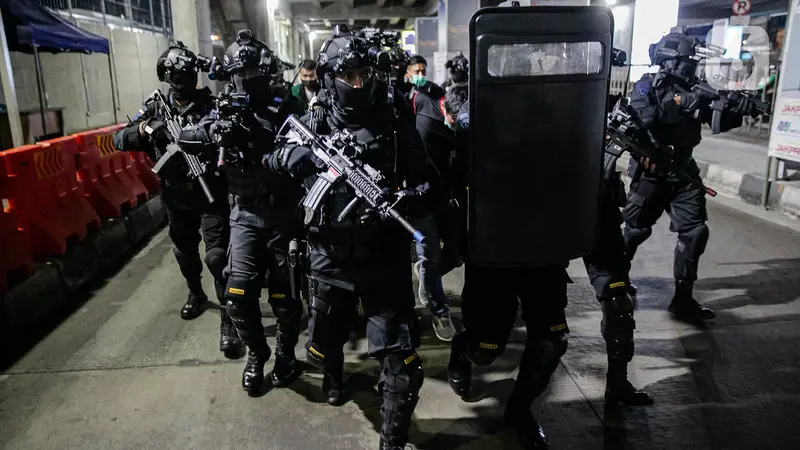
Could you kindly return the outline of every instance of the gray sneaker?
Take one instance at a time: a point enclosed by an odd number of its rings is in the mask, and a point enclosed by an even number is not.
[[[451,342],[456,333],[456,331],[451,319],[449,311],[440,316],[433,316],[432,321],[434,331],[438,339],[445,342]]]
[[[414,263],[414,271],[417,277],[419,283],[418,292],[418,298],[420,303],[424,306],[429,306],[429,301],[428,297],[421,275],[421,267],[422,261],[418,261]]]

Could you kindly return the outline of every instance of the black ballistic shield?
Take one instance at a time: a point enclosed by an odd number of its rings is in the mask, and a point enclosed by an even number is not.
[[[500,267],[533,267],[568,261],[589,252],[594,245],[603,165],[603,144],[612,49],[613,17],[609,9],[602,7],[507,7],[480,9],[470,20],[471,65],[470,70],[470,143],[468,249],[470,260],[477,265]]]

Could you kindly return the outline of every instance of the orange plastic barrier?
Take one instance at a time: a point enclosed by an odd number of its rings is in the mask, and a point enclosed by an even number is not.
[[[113,144],[113,132],[118,128],[114,127],[108,127],[100,129],[75,134],[79,148],[78,169],[78,176],[84,185],[90,202],[102,217],[119,217],[124,209],[129,209],[146,200],[148,196],[146,188],[138,178],[129,157],[115,148]]]
[[[23,225],[17,214],[13,211],[4,209],[5,205],[0,208],[0,253],[0,294],[6,292],[9,286],[8,275],[13,272],[26,276],[31,274],[36,270],[26,245]],[[8,194],[8,186],[4,156],[0,152],[0,198],[5,199]]]
[[[28,229],[23,229],[25,241],[30,243],[31,255],[36,258],[62,255],[67,251],[67,240],[85,240],[89,229],[98,228],[100,224],[100,219],[95,211],[84,197],[83,189],[76,176],[75,158],[78,152],[77,139],[73,136],[46,141],[39,144],[20,147],[3,153],[7,172],[8,199],[10,210],[18,214],[22,221],[29,224]]]

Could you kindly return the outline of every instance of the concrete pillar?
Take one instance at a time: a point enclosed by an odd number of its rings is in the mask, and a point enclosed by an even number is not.
[[[173,26],[173,39],[182,41],[185,45],[193,51],[197,51],[200,47],[198,19],[198,9],[197,0],[172,0],[171,3]],[[208,0],[204,0],[206,4],[206,8],[208,8]]]
[[[213,44],[211,40],[212,29],[211,26],[211,13],[209,0],[196,0],[198,40],[198,45],[196,52],[210,59],[213,55]],[[205,76],[199,76],[201,86],[213,88],[215,84]]]
[[[417,18],[415,21],[416,43],[416,50],[418,54],[433,62],[434,55],[438,50],[438,23],[437,18]]]
[[[21,123],[11,60],[2,15],[0,11],[0,52],[2,52],[3,61],[0,67],[0,78],[2,78],[2,91],[4,94],[6,108],[9,121],[12,142],[8,143],[3,143],[9,148],[17,147],[24,144],[24,138]]]

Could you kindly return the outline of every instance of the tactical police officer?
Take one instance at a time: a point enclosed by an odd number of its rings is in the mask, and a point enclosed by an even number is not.
[[[695,50],[697,42],[678,27],[651,47],[651,62],[661,68],[656,74],[645,74],[636,84],[631,96],[630,108],[651,134],[651,138],[659,145],[671,147],[674,154],[685,166],[688,177],[680,178],[670,175],[659,175],[651,173],[648,160],[642,163],[632,160],[629,170],[632,180],[628,200],[623,212],[625,224],[625,239],[628,257],[632,259],[637,249],[651,234],[653,225],[665,210],[671,218],[670,230],[678,233],[674,264],[675,292],[668,310],[677,317],[688,321],[707,320],[716,317],[711,309],[700,305],[693,297],[693,286],[697,276],[699,260],[705,249],[709,236],[709,230],[705,223],[707,219],[705,191],[700,178],[700,171],[692,156],[692,150],[701,141],[701,124],[711,120],[710,99],[690,90],[696,82],[697,58]],[[741,125],[742,115],[753,112],[752,105],[743,104],[737,112],[729,110],[722,113],[721,132]]]
[[[206,248],[205,262],[214,278],[218,301],[224,305],[223,294],[225,283],[223,276],[230,231],[228,222],[229,210],[224,178],[217,176],[205,177],[216,201],[209,204],[200,187],[187,177],[188,168],[177,159],[161,176],[163,194],[169,219],[169,233],[174,245],[174,254],[189,288],[188,298],[181,311],[181,317],[187,321],[198,317],[204,310],[207,299],[201,284],[202,265],[198,247],[202,236]],[[198,71],[196,55],[178,41],[172,44],[157,60],[157,73],[159,80],[170,85],[168,101],[184,127],[198,122],[212,109],[214,99],[208,88],[197,89]],[[145,151],[154,161],[158,160],[169,140],[168,133],[164,120],[164,112],[158,102],[152,100],[147,102],[133,119],[131,124],[117,133],[114,138],[116,147],[123,151]],[[228,315],[223,309],[221,316],[220,350],[230,357],[237,357],[241,352],[241,341],[235,331]]]
[[[226,50],[223,69],[232,76],[238,94],[246,94],[248,105],[238,117],[241,122],[219,115],[203,121],[201,126],[183,132],[181,139],[186,142],[213,142],[235,160],[225,164],[225,170],[233,200],[233,208],[230,215],[231,235],[226,273],[227,281],[225,292],[226,307],[242,339],[249,349],[248,360],[243,372],[242,387],[250,394],[259,393],[264,379],[263,367],[272,354],[264,334],[259,303],[265,273],[268,273],[269,301],[277,321],[276,358],[271,380],[273,386],[285,386],[294,380],[298,372],[294,350],[299,338],[302,314],[302,302],[291,291],[287,256],[290,240],[302,231],[297,218],[297,206],[303,190],[289,179],[263,169],[264,156],[273,151],[276,128],[282,118],[276,116],[276,100],[270,88],[270,77],[278,71],[275,57],[266,44],[254,38],[249,29],[238,32],[237,41]]]
[[[469,80],[469,64],[467,59],[460,51],[459,54],[446,62],[445,67],[447,71],[447,80],[442,85],[445,91],[449,90],[451,87],[459,85],[466,85]]]
[[[360,297],[367,322],[369,354],[381,362],[380,391],[383,397],[380,449],[402,449],[406,445],[412,415],[424,379],[421,361],[415,350],[419,344],[409,263],[408,234],[393,222],[380,220],[371,209],[362,204],[344,218],[339,217],[354,197],[353,191],[344,183],[336,184],[309,221],[311,319],[309,323],[309,340],[306,346],[308,361],[324,370],[323,387],[331,404],[342,404],[343,347],[348,339],[354,310]],[[377,82],[367,40],[337,27],[333,38],[324,43],[318,58],[318,74],[322,86],[320,105],[306,118],[309,128],[322,136],[348,129],[364,146],[359,158],[383,173],[392,193],[404,182],[408,186],[416,186],[413,173],[425,157],[418,134],[402,120],[396,120],[391,106],[386,103],[386,85]],[[307,147],[289,144],[273,158],[271,166],[300,180],[325,168]],[[319,177],[311,176],[305,183],[314,184]],[[397,132],[397,149],[394,143],[393,126]]]
[[[447,373],[449,384],[456,394],[462,397],[468,395],[471,387],[472,364],[488,366],[504,351],[520,305],[527,332],[527,342],[520,363],[519,373],[506,407],[505,422],[515,429],[524,448],[548,448],[546,436],[531,412],[531,404],[545,390],[567,347],[568,329],[564,310],[567,304],[567,284],[566,263],[533,268],[484,267],[471,262],[468,256],[465,263],[465,282],[462,294],[462,314],[464,330],[453,339]],[[444,103],[446,119],[451,126],[465,128],[469,126],[466,86],[453,86],[446,94]]]

